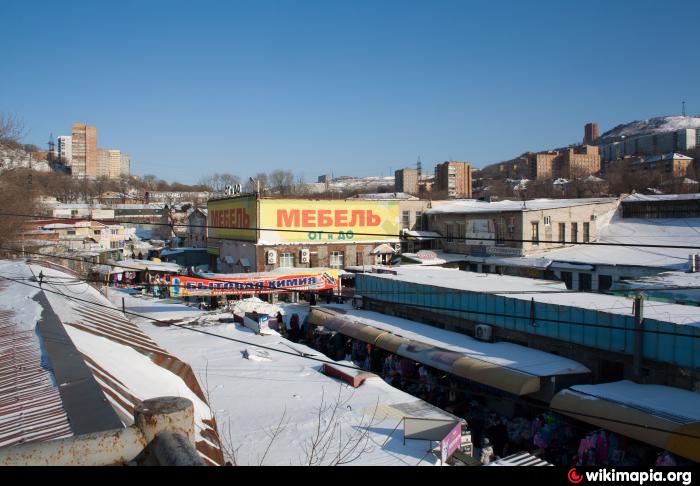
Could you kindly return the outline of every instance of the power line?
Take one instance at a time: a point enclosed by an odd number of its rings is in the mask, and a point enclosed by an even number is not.
[[[394,304],[401,304],[414,307],[441,310],[494,317],[503,317],[523,320],[533,323],[533,318],[529,315],[522,315],[481,311],[412,303],[399,302],[387,300],[374,299],[379,302]],[[557,319],[551,319],[540,317],[535,317],[534,321],[547,322],[599,329],[607,329],[628,332],[635,332],[635,328],[630,328]],[[429,292],[420,291],[412,292],[374,290],[361,292],[362,295],[405,295],[410,294],[423,295]],[[642,332],[649,334],[667,335],[677,337],[687,337],[696,339],[700,338],[700,334],[690,334],[648,329],[643,329]],[[280,293],[285,292],[313,292],[313,290],[302,290],[291,287],[281,287],[269,290]],[[514,293],[519,294],[527,291],[496,291],[490,292],[468,291],[477,294],[490,294],[497,295]],[[181,288],[187,286],[183,284],[171,284],[162,282],[158,284],[149,284],[165,288],[174,287]],[[76,277],[76,279],[89,283],[97,283],[109,286],[109,284],[102,281]],[[240,292],[241,295],[259,293],[269,288],[250,289],[250,291]],[[203,279],[224,283],[232,283],[232,280],[218,279],[207,279]],[[612,310],[616,307],[604,309],[590,309],[595,311]],[[444,295],[450,295],[454,292],[445,290]],[[202,297],[207,295],[194,295],[186,297]],[[554,292],[539,292],[537,294],[558,293]],[[52,258],[59,259],[63,257],[56,256]],[[573,291],[561,291],[568,294]],[[108,266],[113,264],[103,264]],[[441,291],[438,295],[443,295]],[[144,269],[136,269],[142,271]]]
[[[196,228],[248,231],[259,231],[303,233],[314,233],[324,235],[341,235],[346,238],[349,231],[333,231],[309,229],[289,229],[254,227],[238,227],[203,225],[191,225],[187,223],[169,223],[117,220],[111,220],[88,218],[76,218],[32,215],[13,213],[0,213],[0,216],[6,216],[23,217],[42,220],[68,220],[73,221],[78,220],[96,222],[103,224],[130,224],[167,226],[173,228],[177,226]],[[596,242],[529,239],[501,238],[464,237],[444,236],[439,235],[425,239],[456,241],[482,241],[526,243],[568,245],[609,246],[620,247],[663,248],[700,250],[700,246],[686,245],[670,245],[635,243]],[[401,239],[404,234],[353,232],[351,235],[384,237],[386,239]]]
[[[184,329],[246,345],[293,356],[300,358],[331,365],[351,369],[357,371],[367,371],[356,366],[347,365],[333,361],[324,360],[305,353],[303,354],[282,350],[263,345],[216,334],[198,329],[156,319],[142,314],[127,311],[123,314],[128,314],[155,322]],[[561,413],[571,413],[577,415],[606,421],[616,423],[683,436],[695,439],[700,439],[700,436],[633,423],[610,418],[579,413],[566,410],[554,409],[550,407],[545,407],[546,409]],[[62,292],[54,290],[50,290],[29,284],[19,280],[0,275],[0,278],[16,282],[16,283],[61,296],[68,300],[79,302],[114,311],[119,310],[114,307],[88,300],[66,295]],[[521,402],[532,406],[530,402],[520,399]]]
[[[150,269],[126,265],[118,263],[96,263],[84,258],[79,258],[62,255],[54,255],[7,247],[0,247],[0,250],[39,256],[46,258],[81,262],[90,264],[95,266],[100,265],[137,271],[147,271],[157,273],[167,270]],[[480,294],[499,295],[538,294],[583,294],[587,293],[616,296],[610,292],[602,290],[585,291],[569,289],[544,289],[542,290],[525,290],[521,291],[505,290],[501,291],[473,290],[462,290],[466,292],[472,292]],[[677,286],[645,287],[617,290],[623,293],[670,290],[700,290],[700,285],[696,286]],[[441,295],[454,293],[449,289],[441,291],[434,290],[414,291],[376,291],[385,294],[413,294],[426,295],[430,294]],[[226,283],[232,283],[231,279],[198,276],[188,277],[208,281]],[[280,287],[275,290],[288,291],[300,291],[290,287]],[[305,271],[310,270],[302,267],[294,267],[293,270]],[[159,262],[151,262],[156,266]],[[97,280],[95,283],[104,283]],[[669,303],[663,305],[675,305]],[[487,275],[497,275],[495,274],[483,274]]]

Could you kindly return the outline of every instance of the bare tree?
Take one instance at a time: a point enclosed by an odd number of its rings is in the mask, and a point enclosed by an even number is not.
[[[260,172],[247,180],[244,186],[244,190],[249,193],[256,192],[259,184],[259,187],[261,194],[265,194],[267,192],[268,182],[268,177],[266,173]]]
[[[318,409],[316,430],[313,436],[304,443],[305,465],[339,465],[352,463],[370,450],[369,444],[371,428],[376,425],[376,415],[378,408],[378,400],[371,416],[363,415],[359,424],[350,426],[350,431],[346,430],[346,434],[343,438],[343,424],[339,417],[340,413],[348,407],[353,394],[343,398],[342,393],[343,387],[341,384],[337,397],[331,403],[325,402],[325,390],[322,390],[321,404]]]
[[[207,190],[214,192],[222,192],[229,186],[233,186],[240,183],[240,179],[238,176],[228,173],[214,173],[200,179],[199,184],[207,187]]]
[[[17,143],[25,136],[26,132],[23,121],[15,115],[2,113],[0,111],[0,142],[11,143]]]
[[[281,195],[286,195],[292,193],[294,186],[294,176],[292,172],[288,170],[275,170],[269,174],[269,183],[273,191]]]

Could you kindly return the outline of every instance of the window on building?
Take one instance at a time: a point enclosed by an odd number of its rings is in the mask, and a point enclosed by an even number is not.
[[[495,237],[495,244],[498,246],[505,246],[505,241],[504,241],[507,237],[507,226],[505,221],[501,218],[496,221],[495,228],[496,232]]]
[[[612,286],[612,276],[608,275],[599,275],[598,282],[598,290],[602,291],[607,290],[609,290]]]
[[[419,231],[423,229],[422,220],[422,213],[421,211],[417,211],[416,214],[416,230],[420,230]]]
[[[453,242],[453,236],[454,238],[453,231],[453,225],[451,224],[446,224],[446,238],[447,242]]]
[[[343,252],[337,251],[332,251],[330,254],[330,267],[333,268],[342,268],[343,266]]]
[[[76,235],[76,231],[74,230],[68,230],[67,233],[67,235]]]
[[[364,256],[363,252],[359,251],[357,251],[356,254],[356,264],[359,265],[364,265]]]
[[[564,223],[559,223],[559,242],[563,244],[566,242],[566,224]]]
[[[410,229],[410,211],[402,211],[402,228],[406,229]]]
[[[589,242],[590,240],[590,225],[588,222],[584,222],[583,225],[583,242]]]
[[[111,229],[111,234],[114,235],[118,235],[118,229]]]
[[[547,226],[551,225],[551,216],[545,216],[544,219],[544,225]]]
[[[457,223],[457,238],[460,239],[465,238],[463,241],[467,244],[471,242],[470,241],[466,239],[466,227],[466,223]]]
[[[578,224],[576,223],[571,223],[571,241],[575,243],[578,241]]]
[[[101,232],[100,230],[93,230],[93,234],[98,236],[102,233]]]
[[[71,217],[74,218],[78,216],[78,211],[76,210],[71,210]]]
[[[282,268],[293,268],[294,266],[294,258],[293,253],[280,253],[279,258],[279,266]]]
[[[571,290],[572,288],[572,272],[561,272],[561,279],[565,284],[567,289]]]
[[[534,245],[538,245],[539,243],[539,223],[537,222],[532,222],[531,225],[532,233],[531,231],[531,236],[532,244]]]
[[[579,290],[586,291],[591,290],[592,286],[592,278],[590,273],[579,272]]]
[[[116,249],[120,247],[119,245],[119,241],[110,241],[110,248],[112,249]]]

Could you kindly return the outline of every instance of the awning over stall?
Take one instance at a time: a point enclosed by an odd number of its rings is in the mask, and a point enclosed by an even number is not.
[[[700,463],[700,394],[685,390],[666,386],[639,384],[627,380],[617,382],[594,385],[579,385],[559,392],[552,400],[550,405],[552,410],[657,447]]]
[[[524,395],[539,392],[541,379],[544,376],[519,369],[515,366],[507,366],[497,363],[495,359],[490,359],[488,351],[490,345],[495,352],[500,343],[486,343],[473,340],[475,350],[449,349],[414,339],[409,339],[359,321],[351,316],[331,309],[315,308],[310,313],[308,318],[310,323],[368,343],[395,354],[452,374],[516,395]],[[524,348],[520,352],[543,353],[539,351]],[[581,371],[588,371],[584,366]]]

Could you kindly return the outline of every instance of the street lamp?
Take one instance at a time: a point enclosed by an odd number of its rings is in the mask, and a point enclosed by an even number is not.
[[[257,190],[256,189],[256,194],[259,194],[260,192],[260,183],[259,179],[254,179],[251,177],[249,177],[249,181],[252,183],[256,184]]]

